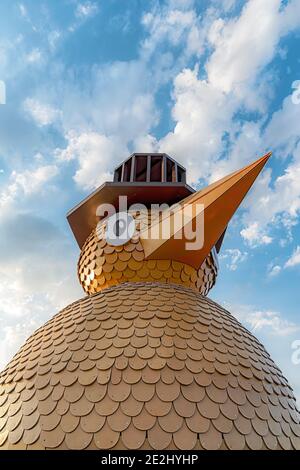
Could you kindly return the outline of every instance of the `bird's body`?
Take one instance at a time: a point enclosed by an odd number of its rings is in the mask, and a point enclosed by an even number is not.
[[[155,222],[148,211],[135,210],[125,216],[139,222],[136,233],[122,243],[106,240],[107,219],[94,227],[94,202],[89,199],[75,210],[71,220],[78,240],[89,234],[82,245],[78,266],[78,276],[87,297],[68,306],[32,335],[0,375],[0,449],[289,449],[300,449],[300,432],[299,415],[291,388],[262,345],[226,310],[205,297],[215,282],[218,270],[216,250],[220,248],[228,221],[267,160],[268,156],[201,191],[187,197],[176,209],[177,223],[174,216],[169,238],[146,236],[147,229],[162,228],[170,213],[154,214]],[[204,205],[204,243],[195,251],[189,251],[187,233],[180,240],[178,228],[187,226],[183,216],[186,206],[197,212],[197,203]],[[183,189],[181,183],[169,182],[169,187],[161,186],[177,196]],[[151,158],[139,155],[147,164],[143,172],[151,178]],[[154,171],[160,161],[166,162],[166,156],[154,156]],[[147,188],[148,200],[152,193],[151,182],[139,188],[142,192]],[[132,199],[139,195],[137,185],[129,186]],[[108,192],[94,194],[92,198],[114,194],[110,186]],[[126,175],[126,161],[117,175]],[[120,193],[123,183],[116,183],[115,190]],[[130,164],[134,171],[134,156]],[[175,165],[174,178],[178,173]]]
[[[31,336],[1,375],[1,448],[70,449],[296,449],[300,446],[300,433],[299,418],[291,388],[259,341],[223,308],[189,288],[174,284],[126,283],[85,298],[67,307]]]

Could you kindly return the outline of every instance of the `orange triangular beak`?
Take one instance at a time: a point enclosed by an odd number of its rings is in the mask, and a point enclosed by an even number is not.
[[[229,222],[271,155],[269,152],[260,159],[240,170],[229,175],[201,190],[189,196],[178,204],[174,211],[165,211],[158,221],[154,222],[149,229],[141,232],[140,238],[147,259],[171,259],[199,268],[225,230]],[[193,234],[197,235],[200,229],[202,233],[198,238],[198,242],[191,243]],[[165,236],[166,231],[161,228],[169,225],[168,236]]]

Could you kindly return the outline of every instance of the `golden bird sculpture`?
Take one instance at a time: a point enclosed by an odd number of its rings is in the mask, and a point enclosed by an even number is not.
[[[217,257],[229,221],[269,158],[270,153],[250,165],[197,192],[186,184],[184,168],[166,154],[134,154],[115,170],[114,182],[106,183],[71,211],[67,217],[81,250],[78,266],[79,279],[87,296],[63,309],[30,337],[0,375],[0,449],[143,449],[222,450],[300,449],[299,415],[292,389],[261,343],[225,309],[206,297],[215,282],[218,271]],[[98,216],[97,209],[102,204],[111,204],[120,212],[120,195],[127,198],[131,208],[128,213],[137,226],[136,233],[122,243],[115,243],[106,237],[110,218]],[[196,250],[187,249],[188,235],[181,229],[194,226],[200,212],[202,216],[203,242]],[[168,236],[149,237],[149,229],[160,232],[166,219],[171,222]],[[158,203],[174,204],[174,212],[154,210],[150,213],[150,206]],[[142,202],[145,208],[139,211],[133,206]],[[187,219],[181,216],[187,208],[191,216]]]

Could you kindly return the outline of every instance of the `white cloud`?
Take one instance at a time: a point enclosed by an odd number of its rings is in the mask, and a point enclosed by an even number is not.
[[[201,80],[197,78],[198,72],[197,68],[193,70],[185,69],[176,77],[174,84],[174,95],[175,103],[172,111],[172,115],[176,124],[173,132],[168,133],[165,137],[160,140],[160,150],[165,151],[176,158],[187,166],[188,176],[192,183],[196,183],[200,177],[208,178],[212,167],[223,148],[223,142],[222,140],[224,133],[230,124],[234,108],[232,102],[228,101],[224,93],[214,88],[205,80]]]
[[[219,256],[220,259],[225,259],[226,261],[226,266],[229,270],[234,271],[238,270],[237,269],[239,264],[242,263],[247,260],[248,256],[248,252],[242,252],[238,249],[226,249],[226,250],[222,252]]]
[[[282,21],[284,32],[287,32],[296,28],[299,26],[300,10],[300,5],[298,0],[290,0],[287,5],[282,14]]]
[[[298,8],[295,2],[284,6],[279,0],[269,0],[265,3],[258,0],[250,0],[244,6],[241,13],[234,19],[215,18],[206,36],[214,48],[213,53],[209,55],[205,65],[206,77],[202,69],[184,69],[176,76],[174,83],[172,116],[175,122],[175,128],[159,141],[160,150],[170,153],[188,168],[188,177],[196,185],[200,177],[211,182],[245,165],[270,149],[275,150],[275,155],[285,156],[289,153],[294,155],[294,159],[282,175],[278,176],[273,186],[270,172],[266,171],[254,185],[254,189],[247,198],[243,206],[248,211],[242,219],[243,225],[241,234],[250,246],[254,247],[260,244],[270,244],[274,237],[269,233],[272,225],[284,227],[290,239],[292,226],[298,221],[300,188],[299,183],[299,159],[296,147],[300,130],[300,107],[293,104],[290,95],[283,101],[282,108],[275,113],[266,129],[267,112],[276,76],[273,71],[266,72],[266,67],[275,57],[280,40],[290,31],[300,25],[299,16],[295,19],[290,11],[295,12]],[[238,118],[239,112],[250,111],[258,111],[258,117],[254,120]],[[257,25],[258,14],[260,19]],[[179,26],[178,31],[183,33]]]
[[[267,170],[264,174],[256,183],[244,206],[247,210],[247,214],[243,217],[243,221],[246,227],[240,232],[244,239],[254,246],[261,244],[268,244],[272,238],[267,232],[272,228],[284,228],[289,238],[292,239],[292,235],[291,230],[298,222],[300,210],[300,143],[293,149],[293,158],[289,165],[285,169],[283,174],[277,177],[271,186],[271,172]]]
[[[274,336],[288,336],[300,331],[300,325],[290,321],[285,318],[278,312],[270,310],[261,310],[249,305],[227,305],[226,307],[234,314],[236,318],[253,332],[257,332],[259,331]]]
[[[266,309],[259,309],[254,306],[242,304],[225,303],[224,306],[249,330],[253,332],[264,345],[277,365],[283,370],[285,376],[289,378],[290,383],[293,389],[300,405],[300,393],[299,370],[299,366],[296,367],[292,362],[292,356],[293,352],[292,345],[293,340],[298,339],[300,332],[300,324],[292,321],[279,312]]]
[[[283,335],[283,336],[288,335],[300,330],[300,326],[295,324],[294,323],[282,318],[278,312],[268,311],[255,311],[247,318],[247,322],[251,325],[253,331],[261,330],[261,329],[265,328],[269,329],[272,334],[275,334],[280,336]]]
[[[78,135],[74,133],[69,133],[68,137],[68,146],[64,149],[57,149],[55,154],[57,159],[67,161],[75,159],[78,161],[79,168],[76,172],[74,179],[78,185],[85,189],[89,190],[94,189],[107,180],[112,180],[112,175],[111,171],[114,161],[116,165],[120,159],[127,157],[128,150],[118,143],[116,138],[109,138],[103,135],[93,132],[83,133]]]
[[[206,19],[206,26],[211,23],[209,31],[205,30],[207,36],[203,43],[209,38],[214,47],[214,52],[208,56],[206,64],[207,77],[202,68],[184,69],[175,77],[174,84],[172,116],[175,122],[175,129],[160,140],[160,148],[175,156],[186,165],[193,183],[197,183],[200,177],[210,180],[214,180],[248,162],[251,155],[255,156],[258,149],[263,147],[261,136],[261,124],[244,121],[243,124],[236,119],[237,112],[245,108],[249,110],[265,110],[266,100],[269,96],[269,86],[270,76],[266,73],[263,80],[260,73],[275,54],[275,47],[280,37],[280,29],[273,26],[279,22],[278,0],[261,3],[259,8],[256,0],[251,0],[235,20],[214,19],[216,12],[210,14],[210,22]],[[257,22],[257,8],[274,14],[264,19],[254,38],[259,43],[263,38],[266,44],[249,55],[249,51],[253,46],[253,23]],[[151,35],[149,41],[156,39],[156,45],[161,39],[159,35],[164,35],[167,29],[166,24]],[[194,10],[189,12],[190,24],[196,23]],[[222,159],[226,141],[230,144],[227,152],[228,158]],[[177,33],[183,34],[182,26],[177,28]],[[155,15],[155,21],[163,21]],[[150,14],[151,23],[154,14]],[[174,41],[179,39],[176,35]],[[222,64],[228,60],[228,64]]]
[[[37,193],[41,191],[46,182],[47,182],[56,176],[58,172],[57,166],[53,165],[48,165],[39,167],[32,171],[26,169],[23,173],[13,172],[11,177],[14,183],[22,189],[25,195],[30,194]]]
[[[169,69],[167,71],[161,71],[161,80],[171,78],[182,69],[190,58],[195,57],[199,58],[204,54],[207,43],[207,35],[210,27],[220,11],[224,8],[220,4],[216,9],[214,5],[206,9],[205,14],[198,14],[196,10],[196,6],[194,1],[179,1],[169,0],[163,3],[154,2],[151,10],[143,14],[142,19],[142,25],[148,34],[141,44],[141,57],[145,60],[151,61],[155,60],[156,64],[156,69],[160,69],[166,65],[166,55],[164,51],[169,50],[168,56],[170,60]],[[181,47],[181,53],[174,56],[174,48]]]
[[[268,146],[276,149],[276,153],[283,158],[285,158],[294,151],[296,145],[299,139],[300,125],[300,105],[293,103],[292,94],[286,97],[283,101],[281,108],[273,114],[264,134],[264,139]]]
[[[58,173],[58,169],[56,165],[43,165],[45,166],[40,166],[32,170],[25,170],[22,172],[13,171],[10,176],[8,185],[0,192],[0,209],[2,212],[11,210],[12,206],[20,199],[22,200],[24,196],[29,196],[42,191],[46,183],[55,177]]]
[[[152,82],[151,70],[141,61],[133,61],[123,62],[117,61],[111,63],[92,67],[89,78],[82,87],[70,78],[62,83],[58,91],[56,86],[51,88],[51,94],[55,96],[62,110],[62,125],[65,133],[72,131],[79,133],[84,131],[95,132],[108,136],[116,135],[120,140],[129,142],[143,135],[149,134],[152,127],[158,124],[159,114],[155,106],[154,94],[157,84]],[[42,95],[46,97],[50,90],[41,90]]]
[[[186,164],[195,184],[199,177],[214,180],[247,163],[266,147],[266,143],[273,143],[272,139],[262,137],[262,127],[265,121],[239,122],[236,118],[237,113],[245,109],[265,112],[274,78],[270,73],[263,72],[265,67],[273,58],[276,53],[276,47],[282,35],[286,33],[283,14],[279,8],[281,0],[271,0],[264,2],[257,0],[250,0],[244,7],[240,15],[233,19],[225,20],[219,17],[213,21],[207,36],[214,48],[213,54],[209,55],[205,66],[207,73],[206,78],[198,78],[203,76],[203,69],[185,69],[177,75],[174,81],[174,103],[172,114],[175,124],[174,130],[161,139],[160,146]],[[229,144],[226,159],[222,158],[227,140]],[[257,28],[257,12],[261,12],[261,20]],[[294,119],[292,124],[295,130],[298,120]]]
[[[280,13],[279,15],[280,0],[269,0],[265,1],[257,0],[249,0],[245,5],[240,16],[226,23],[221,20],[217,20],[217,24],[211,25],[215,33],[210,35],[211,42],[215,49],[206,66],[209,81],[215,87],[227,93],[233,90],[238,93],[243,97],[244,92],[242,88],[238,89],[244,82],[253,84],[253,80],[255,80],[259,71],[268,64],[275,54],[275,49],[280,37]]]
[[[99,9],[98,5],[94,2],[89,1],[82,3],[78,3],[75,14],[78,18],[88,18],[94,16],[98,13]]]
[[[270,266],[268,273],[268,274],[270,277],[274,277],[278,275],[281,271],[282,269],[280,265],[273,265],[275,266]]]
[[[140,153],[149,152],[154,153],[158,151],[158,143],[155,137],[149,134],[145,135],[143,135],[138,137],[134,140],[133,147],[134,152]]]
[[[293,267],[300,264],[300,246],[297,246],[297,247],[290,258],[288,260],[285,264],[285,268]]]
[[[254,247],[260,245],[267,245],[271,243],[272,242],[272,238],[263,232],[263,228],[259,226],[258,222],[253,222],[245,228],[241,230],[241,236],[247,241],[250,246]]]
[[[75,160],[78,165],[74,178],[78,185],[85,189],[93,189],[106,180],[111,178],[114,167],[134,149],[146,142],[148,148],[156,146],[155,138],[150,135],[151,128],[158,123],[158,114],[155,106],[154,97],[150,89],[149,72],[143,63],[138,61],[126,62],[117,62],[101,67],[95,67],[89,85],[84,90],[80,90],[72,83],[68,83],[61,100],[62,114],[61,126],[64,130],[67,143],[66,148],[56,148],[55,155],[58,161],[66,161]]]
[[[284,319],[281,316],[278,312],[266,311],[260,311],[258,310],[249,315],[246,320],[252,328],[253,331],[257,331],[263,329],[268,329],[272,334],[280,336],[285,336],[300,331],[300,326],[294,323]]]
[[[25,111],[29,114],[39,127],[47,126],[54,123],[61,118],[61,111],[47,104],[39,102],[38,100],[31,98],[27,98],[24,102],[24,107]]]
[[[192,9],[187,10],[185,5],[182,10],[179,5],[168,5],[147,13],[143,16],[142,21],[143,25],[150,33],[143,43],[143,54],[150,54],[154,52],[159,44],[163,42],[167,42],[174,46],[179,45],[183,40],[186,41],[188,48],[190,40],[192,42],[196,40],[199,53],[201,50],[201,39],[199,42],[200,35],[197,26],[197,17],[194,10]]]

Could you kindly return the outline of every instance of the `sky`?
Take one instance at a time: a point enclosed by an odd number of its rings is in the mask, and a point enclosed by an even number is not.
[[[300,223],[300,2],[296,0],[168,0],[164,1],[120,0],[26,0],[20,1],[0,0],[0,102],[4,102],[4,87],[7,101],[0,106],[0,367],[4,366],[28,336],[60,309],[83,296],[75,273],[79,251],[65,217],[67,212],[103,182],[111,180],[113,168],[132,152],[166,152],[185,166],[189,183],[198,189],[272,151],[273,155],[228,228],[220,256],[220,274],[210,297],[227,308],[262,341],[293,387],[300,403]]]

